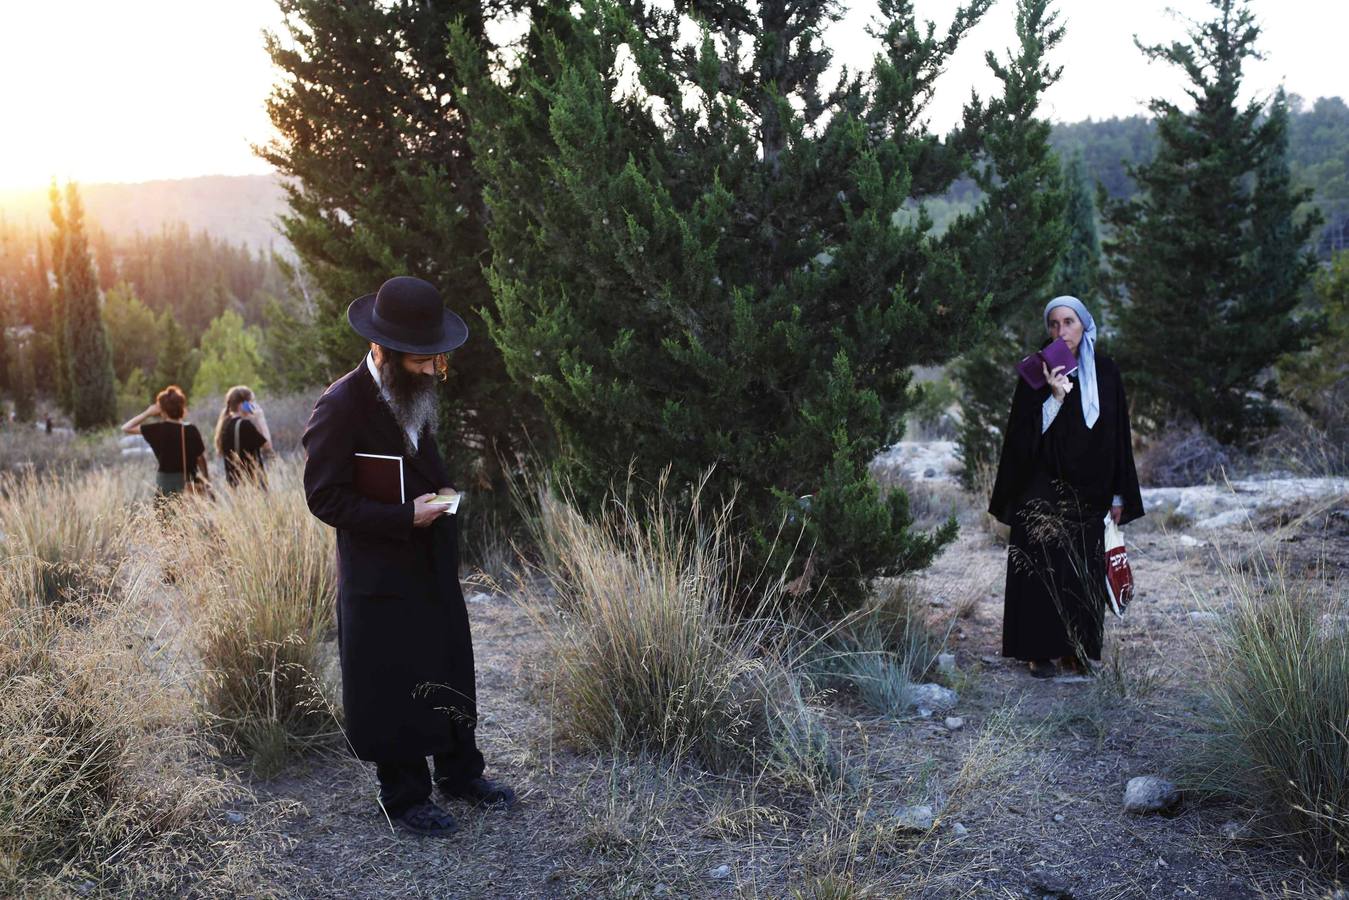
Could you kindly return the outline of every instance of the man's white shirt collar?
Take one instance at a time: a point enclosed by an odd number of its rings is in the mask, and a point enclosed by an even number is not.
[[[387,398],[388,394],[385,392],[379,370],[373,358],[373,351],[368,351],[366,359],[366,365],[376,385],[382,394]],[[418,447],[419,441],[418,435],[413,428],[406,429],[411,445],[415,451]]]

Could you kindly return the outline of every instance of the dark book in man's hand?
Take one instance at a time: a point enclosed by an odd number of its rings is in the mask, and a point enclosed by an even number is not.
[[[369,499],[384,503],[401,504],[405,502],[404,487],[403,458],[399,456],[391,456],[374,454],[356,453],[354,463],[354,485],[357,491]]]
[[[1022,359],[1016,366],[1017,371],[1031,388],[1038,390],[1048,385],[1044,373],[1046,369],[1051,372],[1058,367],[1063,367],[1063,375],[1070,375],[1078,369],[1077,359],[1064,340],[1060,338],[1053,341],[1042,349]]]

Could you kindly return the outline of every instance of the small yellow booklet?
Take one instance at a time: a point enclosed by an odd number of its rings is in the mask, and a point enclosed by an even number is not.
[[[460,492],[451,491],[438,494],[426,503],[431,504],[435,504],[446,505],[448,514],[456,514],[459,503],[462,496]]]

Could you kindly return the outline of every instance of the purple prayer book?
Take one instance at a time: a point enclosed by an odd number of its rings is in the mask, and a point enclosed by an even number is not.
[[[1030,387],[1037,390],[1045,387],[1047,383],[1044,373],[1045,368],[1052,372],[1058,366],[1064,367],[1063,374],[1068,375],[1076,371],[1078,367],[1077,359],[1064,340],[1060,338],[1053,341],[1042,349],[1022,359],[1016,366],[1017,371]]]

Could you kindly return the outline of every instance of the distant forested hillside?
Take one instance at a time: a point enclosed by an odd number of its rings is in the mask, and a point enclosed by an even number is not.
[[[254,250],[284,250],[285,243],[276,227],[277,216],[285,211],[285,198],[278,177],[271,175],[248,176],[214,176],[124,184],[83,184],[79,187],[89,219],[113,238],[129,238],[137,233],[158,234],[164,225],[183,225],[193,233],[205,232],[226,243],[247,245]],[[0,191],[0,219],[20,229],[49,228],[47,188],[21,191]]]
[[[1318,240],[1320,254],[1326,259],[1334,250],[1349,248],[1349,107],[1340,97],[1320,98],[1309,106],[1299,97],[1291,97],[1289,156],[1295,181],[1316,191],[1313,204],[1321,210],[1325,223]],[[1135,116],[1055,125],[1050,142],[1064,159],[1080,151],[1089,173],[1115,200],[1131,195],[1136,189],[1125,168],[1149,159],[1154,149],[1153,122],[1147,117]]]

